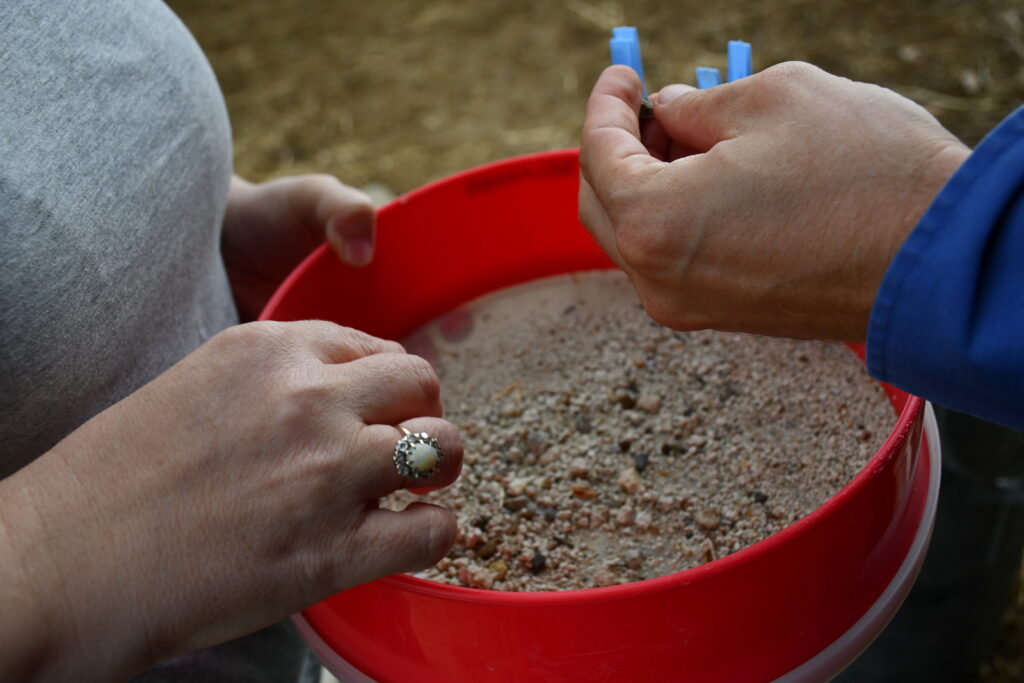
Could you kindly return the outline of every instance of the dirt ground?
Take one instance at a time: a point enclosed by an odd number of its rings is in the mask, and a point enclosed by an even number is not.
[[[920,102],[970,145],[1024,100],[1024,7],[1019,0],[725,0],[712,3],[644,0],[433,0],[381,0],[374,2],[347,0],[170,0],[204,47],[224,89],[234,128],[236,171],[254,180],[310,171],[332,172],[350,185],[402,192],[471,166],[522,153],[576,146],[583,106],[591,84],[608,61],[607,40],[611,27],[630,23],[639,29],[650,88],[676,81],[692,83],[696,65],[725,67],[726,40],[743,39],[752,43],[755,70],[789,59],[807,60],[849,78],[881,83]],[[1024,681],[1024,594],[1007,617],[997,654],[981,675],[985,681]]]

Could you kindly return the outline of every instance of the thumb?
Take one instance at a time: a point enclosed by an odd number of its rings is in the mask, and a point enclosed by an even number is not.
[[[705,152],[719,142],[737,136],[739,129],[733,115],[736,91],[739,82],[717,86],[711,89],[699,90],[684,84],[667,85],[651,97],[655,118],[667,135],[679,145],[700,152]]]
[[[375,211],[371,200],[365,193],[343,184],[335,177],[328,175],[307,175],[291,179],[295,184],[290,203],[293,212],[300,221],[315,231],[325,235],[333,250],[348,266],[359,267],[369,264],[373,256],[375,229]]]

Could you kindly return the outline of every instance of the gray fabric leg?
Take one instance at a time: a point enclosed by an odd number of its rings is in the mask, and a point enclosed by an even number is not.
[[[308,649],[290,622],[284,621],[244,637],[210,648],[197,651],[160,663],[132,680],[136,683],[312,683],[319,677],[309,679],[312,669],[306,665]]]

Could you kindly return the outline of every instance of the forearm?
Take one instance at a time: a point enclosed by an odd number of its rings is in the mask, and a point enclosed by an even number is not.
[[[90,499],[117,495],[96,485],[96,478],[82,475],[78,467],[93,467],[98,479],[105,478],[88,452],[75,452],[78,461],[72,465],[63,453],[51,451],[0,484],[0,681],[104,681],[124,679],[150,664],[151,652],[132,581],[119,572],[130,568],[117,560],[120,533],[116,526],[106,524]]]
[[[943,405],[993,421],[1017,427],[1024,427],[1024,308],[1021,304],[1024,276],[1024,109],[1020,109],[990,135],[951,179],[898,252],[884,280],[872,312],[868,338],[868,368],[878,378]]]
[[[82,563],[86,558],[67,558],[69,565],[62,571],[58,557],[71,550],[56,532],[63,506],[77,497],[64,476],[48,454],[0,483],[0,680],[36,681],[81,680],[117,672],[99,669],[91,662],[83,661],[83,656],[93,650],[102,650],[102,640],[94,640],[95,649],[80,639],[83,633],[102,638],[94,629],[85,630],[75,623],[74,613],[76,597],[88,603],[95,597],[90,589],[75,597],[75,578],[91,573]],[[71,511],[67,526],[68,530],[82,524],[81,512]],[[64,576],[69,567],[77,576]]]
[[[27,556],[27,548],[38,545],[40,537],[38,520],[31,505],[26,508],[19,488],[24,478],[23,471],[0,483],[0,680],[43,680],[47,666],[57,648],[53,640],[52,625],[44,599],[45,594],[53,595],[54,590],[45,588],[43,579],[33,568]]]

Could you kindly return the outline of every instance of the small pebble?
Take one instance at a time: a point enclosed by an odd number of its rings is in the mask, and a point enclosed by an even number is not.
[[[652,394],[643,394],[636,400],[636,407],[642,410],[652,414],[659,412],[662,402],[659,396]]]
[[[677,508],[678,504],[676,500],[669,496],[662,496],[657,499],[656,503],[656,507],[659,512],[666,513],[670,512]]]
[[[493,538],[486,542],[483,546],[476,550],[476,556],[482,559],[488,559],[492,557],[497,553],[499,542],[497,539]]]
[[[636,515],[635,521],[635,525],[639,528],[646,531],[650,531],[656,529],[652,515],[648,510],[643,510]]]
[[[595,587],[604,587],[616,585],[620,583],[610,569],[600,569],[594,576],[593,582]]]
[[[755,543],[817,507],[857,473],[894,423],[890,404],[855,356],[839,345],[710,332],[679,333],[647,319],[631,285],[619,272],[576,274],[509,290],[478,310],[469,305],[474,332],[462,341],[452,341],[430,328],[419,335],[432,343],[432,358],[443,387],[445,415],[463,432],[466,466],[454,485],[430,494],[430,499],[457,512],[460,530],[449,556],[424,573],[430,579],[460,585],[501,590],[561,590],[634,581],[701,564]],[[418,498],[405,490],[381,500],[383,506],[401,509]]]
[[[543,571],[547,563],[547,559],[545,555],[539,551],[535,550],[530,565],[530,572],[535,575]]]
[[[574,484],[571,488],[572,493],[576,498],[585,499],[597,498],[600,494],[594,489],[588,485],[582,484]]]
[[[548,447],[549,443],[545,435],[539,432],[531,432],[527,438],[526,443],[529,450],[534,456],[538,457],[542,456]]]
[[[510,511],[515,511],[522,510],[530,501],[524,496],[516,496],[514,497],[508,497],[504,499],[503,506],[504,508]]]
[[[719,516],[710,510],[702,509],[697,512],[694,517],[697,524],[703,529],[708,531],[712,531],[718,528],[720,524]]]
[[[505,578],[509,569],[507,563],[503,560],[499,559],[489,564],[488,568],[494,575],[495,580],[503,581]]]
[[[612,403],[616,404],[622,408],[628,410],[634,408],[636,405],[636,397],[632,392],[621,390],[616,392],[612,396]]]
[[[636,454],[632,455],[634,466],[637,471],[642,473],[647,467],[649,462],[649,456],[645,452],[640,454]]]
[[[583,478],[587,477],[590,471],[589,463],[586,459],[577,457],[573,459],[570,464],[570,473],[572,477]]]
[[[624,491],[631,494],[636,493],[642,484],[642,480],[636,468],[631,466],[620,471],[617,481],[620,488]]]
[[[636,548],[626,551],[623,557],[624,563],[628,568],[635,570],[641,569],[643,565],[643,556]]]
[[[529,478],[520,477],[511,479],[506,487],[506,491],[509,496],[521,496],[530,482]]]
[[[716,555],[714,543],[709,539],[705,539],[702,543],[699,549],[699,553],[704,563],[712,562],[716,559]]]
[[[560,456],[560,453],[557,448],[549,448],[544,454],[539,457],[538,464],[542,466],[549,466],[558,460]]]

